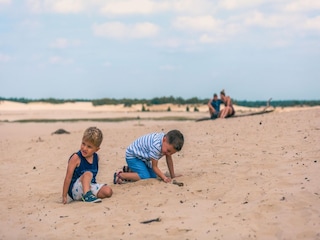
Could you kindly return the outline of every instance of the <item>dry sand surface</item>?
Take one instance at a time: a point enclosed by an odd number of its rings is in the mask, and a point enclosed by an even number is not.
[[[268,114],[236,118],[197,122],[190,120],[182,121],[158,120],[162,117],[177,116],[197,119],[208,115],[206,107],[200,105],[200,112],[187,112],[178,110],[170,112],[137,112],[137,110],[114,106],[112,110],[105,107],[96,108],[84,103],[66,104],[54,106],[41,103],[28,105],[1,101],[0,106],[1,191],[0,202],[0,239],[200,239],[320,239],[320,107],[281,109]],[[144,134],[157,131],[167,131],[178,128],[185,135],[185,144],[182,151],[173,155],[176,172],[183,175],[176,179],[184,183],[182,187],[161,182],[155,179],[120,185],[112,185],[113,173],[125,164],[125,149],[136,138]],[[66,206],[61,203],[62,186],[69,156],[79,149],[83,132],[88,126],[97,126],[104,132],[104,139],[100,151],[100,166],[97,181],[111,185],[114,192],[113,196],[97,204],[70,201]],[[13,121],[24,119],[46,119],[107,118],[124,117],[129,116],[140,116],[137,120],[118,122],[79,121],[73,122],[34,122],[22,123]],[[60,128],[67,130],[70,134],[55,135],[51,133]],[[162,221],[142,225],[141,221],[158,218]],[[165,159],[161,159],[159,163],[162,170],[167,171]]]

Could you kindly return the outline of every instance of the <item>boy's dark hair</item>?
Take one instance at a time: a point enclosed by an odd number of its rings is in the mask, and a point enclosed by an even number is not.
[[[166,135],[167,139],[169,144],[173,146],[175,150],[180,151],[182,149],[184,142],[184,138],[182,133],[178,130],[170,130]]]

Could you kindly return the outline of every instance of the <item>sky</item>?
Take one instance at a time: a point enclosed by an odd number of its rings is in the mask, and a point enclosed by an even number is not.
[[[320,100],[320,0],[314,0],[73,0],[0,0],[0,97],[36,99],[46,98],[67,99],[91,99],[112,98],[151,99],[156,97],[209,98],[223,89],[232,99],[252,101],[273,99],[278,100]]]

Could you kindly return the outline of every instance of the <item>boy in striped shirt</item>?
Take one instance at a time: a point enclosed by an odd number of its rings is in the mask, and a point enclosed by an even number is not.
[[[182,134],[179,130],[172,130],[165,134],[162,132],[152,133],[142,136],[135,140],[126,150],[126,161],[130,170],[127,172],[122,172],[114,173],[114,184],[120,184],[126,181],[137,181],[141,179],[156,178],[158,177],[167,183],[172,181],[170,180],[175,177],[172,155],[181,150],[184,143],[184,138]],[[165,175],[158,167],[158,160],[163,156],[165,156],[170,175],[170,178]]]

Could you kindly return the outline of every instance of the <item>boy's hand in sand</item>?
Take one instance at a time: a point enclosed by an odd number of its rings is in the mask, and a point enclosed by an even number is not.
[[[172,179],[167,177],[163,179],[164,182],[169,183],[170,183]]]
[[[65,197],[63,197],[62,202],[64,204],[68,203],[67,202],[67,196]]]

